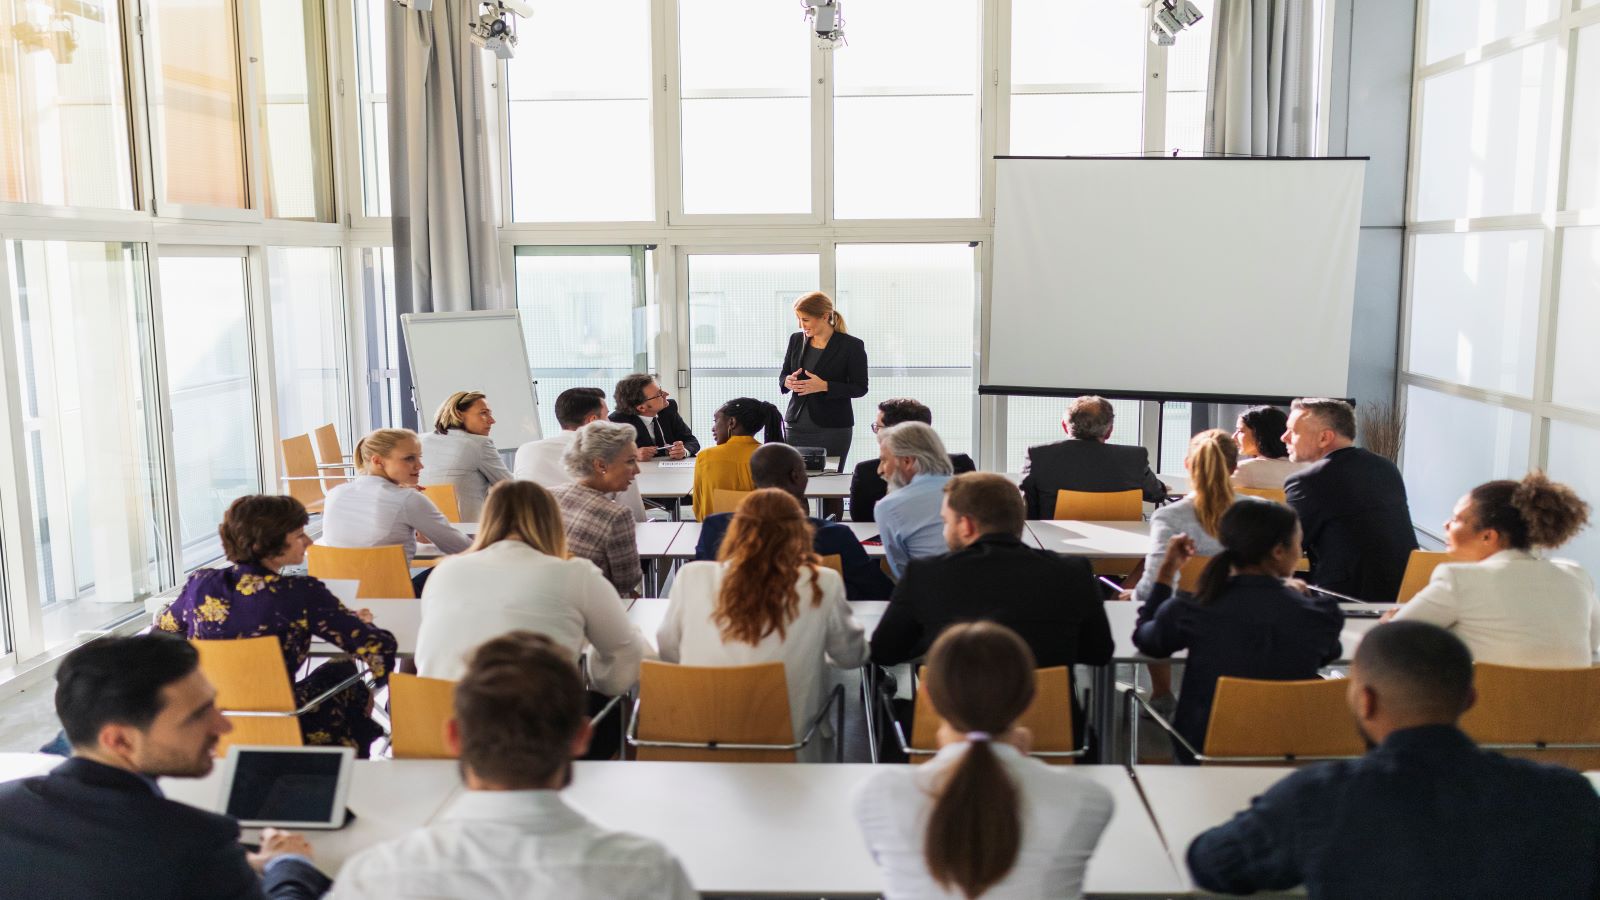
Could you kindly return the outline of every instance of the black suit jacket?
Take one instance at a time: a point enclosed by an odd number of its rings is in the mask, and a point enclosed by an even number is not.
[[[858,522],[873,522],[875,505],[886,496],[888,485],[878,473],[879,460],[875,457],[857,464],[853,472],[850,489],[850,501],[851,520]],[[966,454],[950,454],[955,475],[975,471],[975,462]]]
[[[1048,519],[1054,516],[1058,491],[1111,492],[1139,489],[1143,492],[1143,500],[1154,503],[1161,502],[1167,494],[1167,488],[1150,469],[1147,451],[1144,447],[1112,444],[1094,440],[1070,439],[1029,448],[1021,487],[1025,497],[1027,519]]]
[[[41,900],[87,900],[138,897],[144,900],[240,900],[309,900],[320,896],[329,888],[330,880],[313,867],[291,859],[272,866],[265,882],[247,864],[235,820],[164,798],[138,775],[84,759],[73,757],[46,775],[0,785],[0,896]]]
[[[1286,501],[1299,515],[1304,533],[1304,545],[1311,564],[1310,581],[1327,589],[1373,602],[1394,602],[1411,551],[1418,548],[1403,478],[1394,463],[1363,448],[1351,447],[1336,451],[1285,480]]]
[[[809,410],[813,422],[822,427],[849,427],[854,425],[852,399],[864,396],[868,390],[868,361],[864,344],[859,338],[837,331],[822,351],[817,363],[809,371],[829,384],[825,393],[805,395],[797,399]],[[780,392],[790,393],[783,379],[801,368],[806,339],[803,332],[795,332],[789,340],[779,378]]]
[[[658,413],[656,419],[660,424],[666,444],[658,445],[653,435],[640,416],[632,412],[619,410],[610,414],[609,420],[615,423],[633,425],[637,432],[636,441],[640,447],[655,446],[669,446],[675,442],[682,441],[690,457],[697,454],[701,445],[679,413],[677,401],[669,398],[667,406]]]

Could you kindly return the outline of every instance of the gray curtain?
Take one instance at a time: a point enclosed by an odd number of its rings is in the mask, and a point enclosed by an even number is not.
[[[1268,156],[1308,156],[1314,152],[1315,76],[1316,34],[1312,0],[1218,0],[1214,9],[1205,132],[1205,153]]]

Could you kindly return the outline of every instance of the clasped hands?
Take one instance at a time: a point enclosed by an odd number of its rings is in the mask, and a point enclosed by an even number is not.
[[[802,396],[817,393],[827,392],[828,382],[801,368],[785,377],[784,384],[787,389]]]

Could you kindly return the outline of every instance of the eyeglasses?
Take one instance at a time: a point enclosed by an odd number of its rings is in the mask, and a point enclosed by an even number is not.
[[[879,433],[884,426],[880,423],[875,421],[870,425],[870,429],[874,434]]]
[[[663,389],[660,389],[657,395],[653,396],[648,396],[644,398],[644,402],[653,402],[654,400],[668,397],[669,393]]]

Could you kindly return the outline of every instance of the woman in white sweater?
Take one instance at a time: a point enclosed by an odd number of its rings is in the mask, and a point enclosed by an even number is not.
[[[1235,487],[1282,490],[1287,477],[1307,467],[1309,463],[1294,462],[1289,457],[1289,452],[1281,437],[1287,431],[1287,416],[1282,410],[1271,406],[1257,406],[1247,410],[1238,417],[1233,437],[1245,458],[1238,463],[1233,479]]]
[[[695,666],[739,666],[781,661],[785,667],[794,740],[799,741],[826,694],[828,665],[847,670],[864,665],[869,654],[863,628],[851,614],[840,573],[822,565],[813,550],[811,525],[798,501],[784,490],[763,489],[752,492],[737,506],[716,562],[690,562],[677,574],[657,640],[661,660]],[[823,761],[827,748],[816,737],[800,754],[801,761]]]
[[[495,421],[484,394],[477,391],[458,391],[446,399],[437,412],[434,431],[421,437],[422,449],[430,464],[420,483],[427,485],[448,484],[454,485],[461,521],[478,522],[487,492],[493,485],[512,477],[489,434]]]
[[[1570,487],[1550,481],[1542,472],[1533,471],[1519,481],[1501,480],[1478,485],[1458,502],[1445,528],[1447,547],[1452,562],[1437,566],[1428,585],[1390,617],[1431,623],[1450,629],[1471,649],[1475,661],[1532,668],[1578,668],[1590,666],[1600,645],[1600,603],[1589,575],[1575,562],[1541,559],[1532,551],[1562,546],[1588,524],[1589,507]]]
[[[1012,630],[993,622],[952,625],[931,645],[923,687],[943,721],[938,731],[939,751],[930,762],[914,767],[883,767],[861,785],[854,798],[854,812],[871,854],[884,871],[887,898],[1081,898],[1087,864],[1114,809],[1111,792],[1093,781],[1026,756],[1033,736],[1015,724],[1032,701],[1035,683],[1033,657],[1026,643]]]

